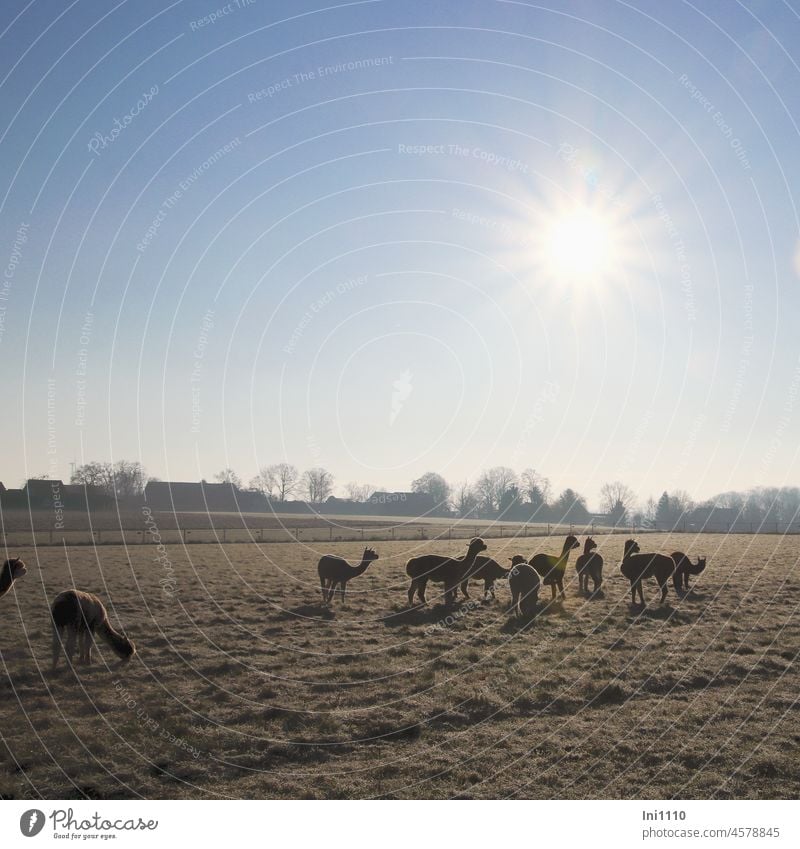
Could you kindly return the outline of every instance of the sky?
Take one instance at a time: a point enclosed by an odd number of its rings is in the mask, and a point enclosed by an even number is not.
[[[532,467],[549,477],[556,492],[570,485],[596,504],[602,483],[622,479],[642,498],[681,488],[698,500],[729,490],[800,482],[800,250],[796,188],[800,183],[800,2],[646,2],[303,2],[72,2],[8,0],[0,12],[0,234],[0,359],[5,400],[0,477],[9,487],[34,474],[68,479],[72,462],[136,460],[161,479],[197,481],[230,466],[246,481],[263,465],[284,461],[331,470],[339,488],[351,480],[399,490],[429,470],[461,482],[492,466]]]

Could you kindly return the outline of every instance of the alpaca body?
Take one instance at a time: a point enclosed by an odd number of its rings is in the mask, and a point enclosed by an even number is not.
[[[0,568],[0,597],[6,594],[11,588],[15,580],[19,579],[26,574],[27,569],[24,563],[20,558],[15,559],[7,559]]]
[[[53,629],[52,651],[53,669],[57,666],[60,650],[63,644],[71,665],[76,643],[78,643],[80,661],[90,665],[95,632],[99,633],[121,659],[128,660],[136,653],[135,644],[124,635],[118,632],[110,625],[106,609],[101,600],[95,595],[77,590],[70,590],[60,593],[54,600],[51,610]],[[66,642],[62,641],[66,633]]]
[[[568,560],[572,550],[580,546],[575,536],[569,535],[565,541],[560,555],[549,555],[542,553],[537,554],[528,561],[542,579],[543,584],[551,587],[552,599],[556,599],[556,590],[557,588],[561,599],[565,598],[563,581]]]
[[[495,599],[494,584],[496,580],[507,578],[511,570],[505,569],[492,558],[484,556],[477,556],[475,560],[474,566],[467,577],[461,582],[461,591],[465,598],[469,598],[468,589],[468,584],[469,580],[484,580],[484,599],[489,595]]]
[[[323,600],[325,604],[332,602],[338,586],[342,603],[346,602],[345,597],[346,586],[349,580],[362,574],[374,560],[378,559],[378,555],[372,548],[365,548],[360,564],[352,567],[346,560],[338,556],[329,554],[321,557],[318,563],[318,572]]]
[[[515,556],[512,560],[512,567],[508,576],[509,586],[512,596],[512,611],[519,617],[532,615],[538,603],[538,595],[541,585],[541,580],[536,570],[520,556]]]
[[[706,567],[706,558],[698,558],[696,564],[691,563],[688,557],[682,552],[674,552],[671,556],[675,566],[675,570],[673,574],[673,585],[676,592],[681,590],[685,591],[689,591],[689,575],[700,575]]]
[[[632,604],[636,605],[636,596],[638,592],[641,605],[644,606],[642,580],[653,576],[657,581],[661,590],[661,605],[665,602],[668,589],[668,582],[675,569],[675,563],[671,557],[659,554],[640,554],[638,545],[633,539],[625,542],[625,551],[620,568],[621,573],[630,581]]]
[[[412,580],[408,593],[409,604],[413,606],[415,593],[423,604],[426,604],[425,591],[428,581],[444,584],[446,605],[455,602],[459,585],[471,574],[477,555],[487,547],[481,538],[475,538],[469,542],[467,553],[459,558],[430,554],[409,559],[406,565],[406,573]]]
[[[577,558],[576,565],[576,569],[579,579],[579,591],[586,594],[589,594],[589,578],[593,583],[593,592],[596,594],[602,585],[602,577],[603,559],[601,555],[593,550],[597,547],[595,542],[590,536],[585,543],[584,553]]]

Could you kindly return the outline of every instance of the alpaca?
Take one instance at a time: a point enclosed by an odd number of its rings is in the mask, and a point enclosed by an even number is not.
[[[26,574],[27,569],[24,563],[20,558],[10,559],[5,561],[0,569],[0,597],[6,594],[11,588],[15,580],[20,578]]]
[[[359,566],[350,566],[348,562],[340,557],[328,554],[321,557],[318,564],[318,573],[320,581],[323,603],[328,604],[332,602],[338,584],[342,604],[345,604],[345,594],[347,582],[353,578],[363,574],[371,563],[380,557],[375,550],[370,548],[365,548]]]
[[[706,558],[702,558],[698,557],[696,564],[692,564],[688,557],[683,552],[674,552],[671,556],[675,564],[675,571],[673,575],[673,585],[676,591],[689,591],[689,575],[700,575],[706,567]]]
[[[496,579],[503,579],[508,577],[510,570],[502,568],[494,559],[484,556],[478,556],[475,560],[475,565],[468,575],[461,584],[461,590],[464,597],[469,599],[468,588],[468,584],[469,580],[484,580],[484,600],[490,595],[494,600],[495,596],[494,585]]]
[[[432,554],[423,555],[409,559],[406,565],[406,573],[412,580],[408,593],[409,605],[413,605],[415,593],[423,604],[427,603],[424,595],[428,580],[444,584],[446,605],[455,603],[458,587],[470,574],[478,554],[488,548],[481,538],[475,538],[470,541],[466,554],[459,558],[454,558]]]
[[[556,599],[556,587],[562,600],[565,595],[563,585],[563,580],[570,553],[574,549],[580,547],[577,538],[570,534],[565,540],[561,554],[557,556],[540,553],[532,557],[528,562],[537,572],[543,580],[544,585],[551,586],[552,600]]]
[[[602,585],[602,577],[603,559],[601,555],[595,551],[598,544],[589,536],[585,542],[584,553],[577,558],[576,569],[579,579],[579,592],[589,595],[589,578],[593,583],[593,593],[597,593]]]
[[[620,566],[621,573],[630,581],[632,605],[636,606],[636,595],[638,591],[642,608],[645,604],[643,596],[642,579],[650,577],[655,577],[661,589],[661,605],[665,602],[668,589],[668,582],[675,569],[675,563],[671,557],[659,554],[639,554],[640,548],[634,540],[630,539],[625,542],[623,559]]]
[[[538,601],[538,595],[541,584],[541,580],[536,570],[519,555],[515,555],[511,560],[512,567],[508,575],[509,585],[512,596],[512,606],[511,611],[518,617],[533,615]]]
[[[94,641],[94,634],[97,630],[118,656],[126,662],[137,653],[134,643],[110,625],[106,608],[96,595],[77,590],[67,590],[56,596],[52,605],[51,613],[53,626],[52,653],[53,669],[56,669],[65,630],[67,634],[65,649],[68,659],[71,665],[77,639],[80,661],[89,665],[92,661],[91,654]]]

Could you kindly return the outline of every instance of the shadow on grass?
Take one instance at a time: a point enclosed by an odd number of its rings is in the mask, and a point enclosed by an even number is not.
[[[279,619],[290,619],[299,618],[323,620],[331,620],[335,618],[335,613],[332,608],[321,603],[313,603],[311,604],[305,604],[283,610],[279,615]]]
[[[681,612],[676,608],[672,607],[668,602],[664,604],[656,606],[629,605],[629,610],[628,621],[632,622],[644,620],[664,621],[668,621],[674,624],[690,624],[694,619],[690,616]]]
[[[464,604],[459,603],[455,605],[447,606],[443,604],[435,604],[431,606],[396,607],[381,620],[385,627],[396,627],[406,625],[428,625],[443,621],[450,617],[461,617],[460,611],[466,609]],[[466,605],[470,604],[469,600]]]

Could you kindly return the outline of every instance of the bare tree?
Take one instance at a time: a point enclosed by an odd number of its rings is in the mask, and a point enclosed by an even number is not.
[[[454,488],[453,499],[454,505],[460,516],[464,517],[470,514],[477,508],[479,501],[478,497],[471,484],[467,481],[463,481]]]
[[[241,479],[235,471],[228,467],[227,467],[214,475],[215,482],[230,484],[238,489],[242,489],[242,483]]]
[[[90,462],[77,467],[71,476],[71,483],[100,487],[108,496],[124,499],[142,496],[147,481],[147,477],[144,467],[138,462],[121,460],[113,464],[109,463]]]
[[[366,502],[371,494],[375,491],[376,487],[370,484],[360,484],[356,482],[351,482],[345,485],[345,491],[348,498],[355,502],[362,503]]]
[[[550,498],[551,492],[551,485],[548,478],[540,474],[534,468],[527,468],[522,473],[520,477],[520,488],[523,495],[527,498],[531,505],[537,508],[547,504]]]
[[[282,502],[287,500],[290,495],[294,494],[301,481],[299,470],[294,465],[284,462],[268,466],[266,471],[274,480],[275,491],[277,500]]]
[[[449,509],[450,492],[450,487],[444,478],[439,474],[432,472],[428,472],[412,482],[411,487],[412,491],[416,493],[422,493],[430,495],[433,499],[437,510],[445,510]]]
[[[506,492],[518,482],[515,472],[508,467],[496,466],[483,472],[476,483],[475,488],[481,507],[488,512],[495,512],[499,507],[501,499]]]
[[[601,511],[606,514],[613,525],[623,524],[629,516],[636,502],[635,493],[625,484],[619,481],[603,484],[601,491]]]
[[[331,495],[333,488],[334,478],[332,474],[323,468],[316,467],[305,472],[302,478],[302,485],[304,492],[311,503],[318,504],[322,502]]]

